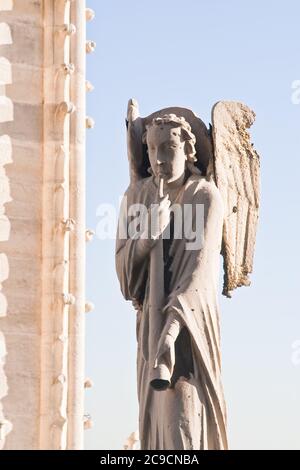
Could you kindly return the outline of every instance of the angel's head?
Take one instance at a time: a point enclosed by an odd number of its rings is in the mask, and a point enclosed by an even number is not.
[[[179,117],[174,114],[168,114],[161,117],[154,118],[151,123],[146,126],[146,130],[143,136],[143,142],[147,144],[149,158],[152,171],[154,175],[163,177],[168,184],[181,178],[187,167],[194,168],[194,163],[196,160],[195,153],[196,155],[195,147],[196,139],[188,122],[183,117]]]

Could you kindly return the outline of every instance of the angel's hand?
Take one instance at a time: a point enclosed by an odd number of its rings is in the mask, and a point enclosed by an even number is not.
[[[175,364],[175,339],[171,335],[167,334],[166,335],[162,335],[158,344],[158,351],[155,359],[154,368],[158,367],[159,364],[165,364],[169,370],[171,377],[173,372]]]
[[[164,327],[158,344],[157,353],[155,361],[154,367],[157,367],[160,363],[164,363],[168,368],[170,372],[170,375],[172,375],[174,369],[175,363],[175,342],[181,330],[182,325],[180,320],[174,311],[170,310],[166,313],[167,319]]]
[[[157,197],[157,200],[151,209],[151,238],[156,239],[163,233],[170,221],[170,208],[171,202],[168,195],[167,195],[162,198]]]
[[[148,210],[146,214],[147,219],[145,222],[145,230],[141,233],[139,237],[136,241],[136,247],[138,251],[136,253],[139,259],[143,260],[150,252],[152,248],[156,245],[158,241],[160,236],[164,231],[168,224],[170,219],[170,201],[168,196],[164,196],[158,204],[156,203],[151,207]]]
[[[141,301],[139,301],[136,299],[132,299],[132,304],[134,308],[137,312],[142,311],[142,306],[140,302]]]

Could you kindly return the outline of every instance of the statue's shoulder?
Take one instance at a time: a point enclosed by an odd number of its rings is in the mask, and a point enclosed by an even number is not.
[[[149,188],[152,188],[153,184],[153,177],[146,177],[148,178],[143,178],[139,180],[132,182],[127,189],[125,193],[125,195],[129,198],[134,202],[143,199],[143,195],[149,191]]]
[[[192,175],[189,179],[189,185],[193,192],[195,200],[199,200],[197,199],[203,200],[203,198],[211,203],[213,203],[222,206],[223,204],[221,194],[213,179],[211,178],[209,179],[203,176],[199,175]]]
[[[208,194],[212,197],[220,197],[220,192],[215,183],[213,179],[209,179],[204,176],[200,175],[191,175],[188,180],[188,187],[189,187],[196,193],[200,192],[204,192]]]

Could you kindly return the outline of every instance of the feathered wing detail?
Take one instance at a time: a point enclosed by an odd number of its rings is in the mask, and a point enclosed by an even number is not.
[[[126,124],[127,126],[127,148],[129,164],[130,174],[130,182],[133,183],[142,178],[142,171],[144,163],[143,144],[142,145],[143,126],[142,119],[139,114],[139,110],[138,103],[135,99],[130,99],[128,103]]]
[[[214,172],[215,180],[223,199],[225,210],[222,253],[224,258],[224,281],[223,294],[230,297],[233,290],[238,287],[251,284],[248,275],[252,272],[256,233],[259,211],[259,172],[260,166],[259,157],[252,144],[247,129],[251,127],[255,119],[255,113],[242,103],[226,101],[220,101],[212,108],[212,133],[214,149]]]

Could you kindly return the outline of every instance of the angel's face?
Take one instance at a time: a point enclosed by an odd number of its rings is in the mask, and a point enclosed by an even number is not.
[[[150,163],[155,176],[160,176],[168,183],[170,183],[180,179],[184,173],[187,156],[185,152],[185,143],[181,135],[181,128],[166,124],[151,126],[147,132],[147,144]]]

